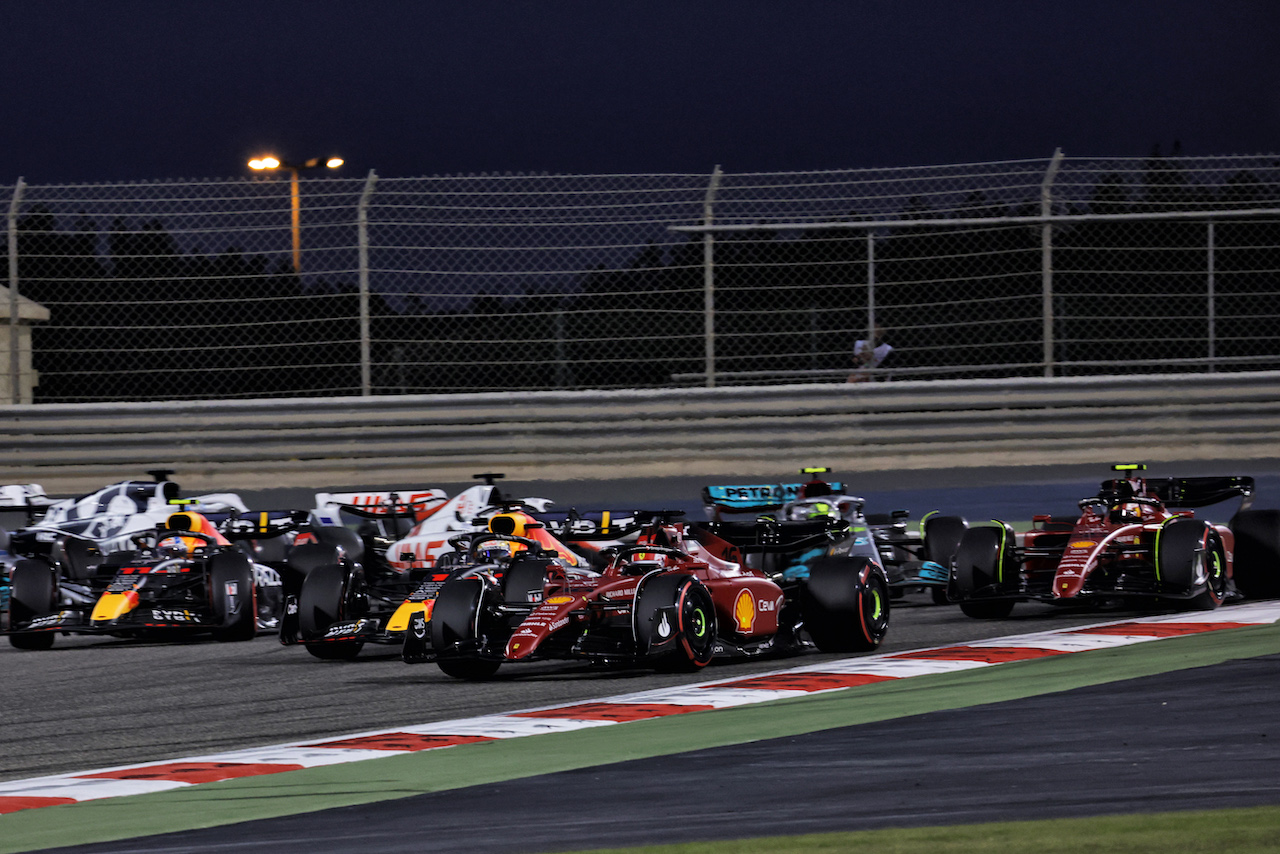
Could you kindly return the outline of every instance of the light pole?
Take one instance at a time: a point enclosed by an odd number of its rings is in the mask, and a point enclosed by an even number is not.
[[[322,166],[334,170],[343,164],[343,160],[336,156],[323,160],[317,157],[300,162],[287,162],[270,155],[248,161],[247,165],[254,170],[263,171],[273,171],[279,169],[287,169],[290,175],[292,243],[294,273],[300,273],[301,261],[299,176],[300,170],[318,168]]]

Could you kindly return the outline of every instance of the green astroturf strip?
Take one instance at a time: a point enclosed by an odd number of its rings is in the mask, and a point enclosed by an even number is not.
[[[481,743],[188,787],[164,792],[22,811],[0,817],[0,854],[198,828],[384,800],[583,767],[793,735],[943,710],[999,702],[1280,652],[1280,624],[1226,630],[930,676],[918,676],[805,697],[581,730]]]
[[[1271,854],[1280,849],[1280,806],[1191,812],[1109,816],[1103,817],[867,831],[751,839],[728,842],[678,844],[618,849],[598,849],[577,854],[747,854],[826,854],[830,852],[868,851],[883,854],[1046,854],[1170,854]]]

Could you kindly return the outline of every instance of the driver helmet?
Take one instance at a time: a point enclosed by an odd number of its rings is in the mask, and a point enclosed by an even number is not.
[[[837,509],[834,504],[824,501],[816,501],[807,506],[806,519],[810,520],[830,518],[839,518],[839,514]]]
[[[211,522],[202,514],[191,511],[172,513],[166,520],[163,526],[165,530],[172,533],[157,542],[157,548],[167,555],[173,557],[187,555],[205,544],[204,540],[196,537],[182,536],[182,532],[195,532],[210,537],[214,543],[224,545],[228,542]]]

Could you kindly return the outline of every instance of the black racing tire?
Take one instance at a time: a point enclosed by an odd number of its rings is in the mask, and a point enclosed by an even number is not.
[[[695,672],[706,666],[714,655],[717,627],[714,604],[708,589],[693,577],[679,573],[662,573],[649,579],[635,595],[634,622],[639,655],[648,658],[655,647],[666,650],[649,658],[649,663],[664,672]],[[674,614],[674,624],[663,628],[665,614]]]
[[[960,516],[950,516],[934,515],[925,520],[923,528],[923,558],[949,568],[960,542],[968,528],[967,520]],[[930,590],[931,601],[938,605],[950,604],[945,586],[932,586]]]
[[[978,527],[965,531],[955,551],[953,575],[955,582],[955,590],[963,614],[976,619],[1001,619],[1010,616],[1015,603],[1014,598],[972,599],[972,595],[975,591],[1003,583],[1004,541],[1006,535],[1000,527]]]
[[[220,642],[239,642],[253,639],[257,631],[257,606],[253,567],[248,557],[238,550],[214,554],[210,562],[209,576],[211,609],[221,624],[212,631],[213,638]]]
[[[1225,551],[1219,538],[1211,526],[1201,520],[1178,518],[1166,523],[1157,534],[1156,567],[1160,580],[1180,591],[1190,593],[1197,585],[1196,578],[1202,568],[1206,580],[1204,589],[1184,601],[1189,608],[1200,610],[1212,610],[1217,608],[1225,598],[1227,584]]]
[[[801,616],[804,627],[819,650],[830,653],[849,652],[869,652],[877,649],[888,631],[890,612],[890,598],[886,579],[879,567],[865,557],[825,556],[811,562],[809,576],[801,588]]]
[[[1233,575],[1235,586],[1241,594],[1250,599],[1280,598],[1280,510],[1249,510],[1238,512],[1231,522],[1231,527],[1235,537]]]
[[[26,622],[38,616],[54,612],[57,608],[57,578],[55,569],[41,560],[18,560],[12,570],[10,581],[9,615],[11,628],[17,623]],[[44,631],[29,633],[11,634],[8,639],[14,648],[24,650],[47,650],[53,646],[56,632]]]
[[[923,534],[923,544],[924,558],[935,562],[943,566],[949,566],[954,555],[968,527],[966,519],[960,516],[948,516],[934,515],[925,520]]]
[[[437,664],[445,674],[458,679],[477,681],[492,677],[499,669],[501,662],[472,655],[449,655],[448,650],[460,643],[469,643],[478,639],[478,622],[486,590],[484,580],[473,575],[447,581],[440,590],[433,607],[430,624],[432,647],[443,654],[437,658]]]
[[[364,646],[364,640],[325,641],[320,640],[333,624],[361,618],[367,613],[367,602],[364,597],[362,574],[360,570],[341,564],[329,564],[313,568],[303,581],[298,603],[298,624],[299,636],[312,656],[322,660],[350,660],[355,658]]]
[[[532,558],[517,556],[508,567],[502,580],[503,599],[508,605],[533,606],[541,603],[549,561],[544,558]]]

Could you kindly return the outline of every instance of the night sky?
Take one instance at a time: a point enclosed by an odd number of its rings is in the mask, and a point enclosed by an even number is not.
[[[463,0],[403,2],[316,0],[9,0],[0,4],[0,184],[22,177],[30,184],[244,176],[246,159],[271,149],[293,160],[339,152],[348,162],[341,175],[361,178],[371,167],[384,177],[490,172],[620,173],[811,170],[940,164],[1049,157],[1058,146],[1069,156],[1146,156],[1157,143],[1167,155],[1177,141],[1187,156],[1280,152],[1280,3],[1273,0],[970,0],[642,0]]]

